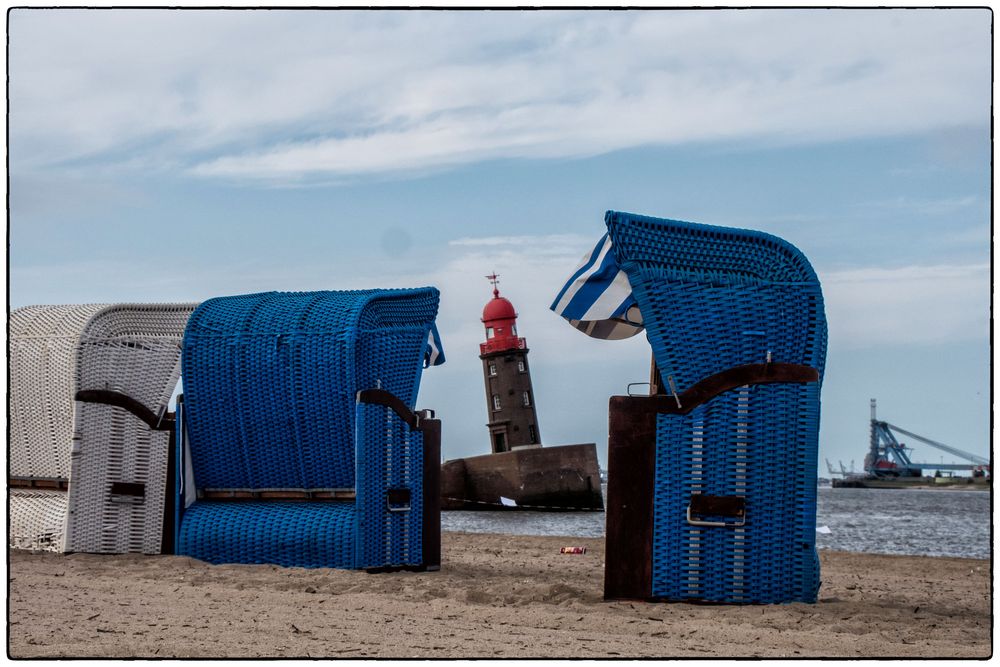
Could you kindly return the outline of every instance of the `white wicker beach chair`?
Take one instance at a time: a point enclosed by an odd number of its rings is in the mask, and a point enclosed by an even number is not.
[[[196,304],[92,304],[88,305],[30,306],[12,311],[9,323],[9,546],[22,549],[107,553],[162,552],[171,438],[168,404],[180,374],[180,346],[186,321]]]

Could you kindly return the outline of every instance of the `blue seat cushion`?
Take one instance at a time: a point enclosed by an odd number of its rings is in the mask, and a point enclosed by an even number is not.
[[[353,568],[355,563],[355,540],[356,526],[355,503],[351,500],[312,502],[282,501],[197,501],[186,509],[181,523],[177,553],[215,564],[230,563],[263,563],[292,567],[306,567]]]

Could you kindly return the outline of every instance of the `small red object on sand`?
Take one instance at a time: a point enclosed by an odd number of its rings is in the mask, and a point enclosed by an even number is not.
[[[560,554],[586,554],[586,547],[577,547],[560,547]]]

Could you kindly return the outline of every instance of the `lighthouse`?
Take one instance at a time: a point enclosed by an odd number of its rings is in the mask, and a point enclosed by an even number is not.
[[[526,509],[534,511],[603,510],[603,498],[595,443],[552,445],[542,448],[527,356],[528,348],[525,339],[518,336],[516,310],[511,302],[500,295],[498,287],[499,278],[495,273],[487,277],[493,285],[493,293],[482,312],[485,340],[480,345],[487,409],[491,453],[445,461],[441,468],[441,496],[442,510],[497,510]]]
[[[494,454],[526,447],[540,447],[540,437],[527,355],[529,351],[525,339],[518,336],[516,325],[517,313],[512,303],[500,295],[497,287],[499,276],[494,273],[487,277],[493,286],[493,296],[483,309],[482,320],[485,330],[485,342],[480,344],[480,357],[482,361],[487,403],[488,425],[492,450]]]

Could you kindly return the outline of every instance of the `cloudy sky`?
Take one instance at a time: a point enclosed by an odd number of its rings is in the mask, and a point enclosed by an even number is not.
[[[543,443],[595,442],[605,462],[608,397],[647,377],[650,351],[642,336],[616,343],[587,339],[547,309],[561,284],[602,233],[605,209],[763,230],[789,239],[810,257],[823,283],[831,336],[823,404],[820,458],[861,465],[868,439],[869,398],[878,398],[881,417],[917,433],[982,455],[989,452],[991,14],[987,10],[499,11],[300,11],[18,10],[9,13],[10,308],[37,303],[201,300],[212,296],[275,289],[303,290],[434,284],[442,290],[441,329],[449,363],[425,373],[419,405],[436,409],[444,421],[444,456],[451,458],[489,451],[479,352],[490,271],[520,312],[519,329],[528,341]],[[937,450],[918,449],[914,457],[939,463]]]

